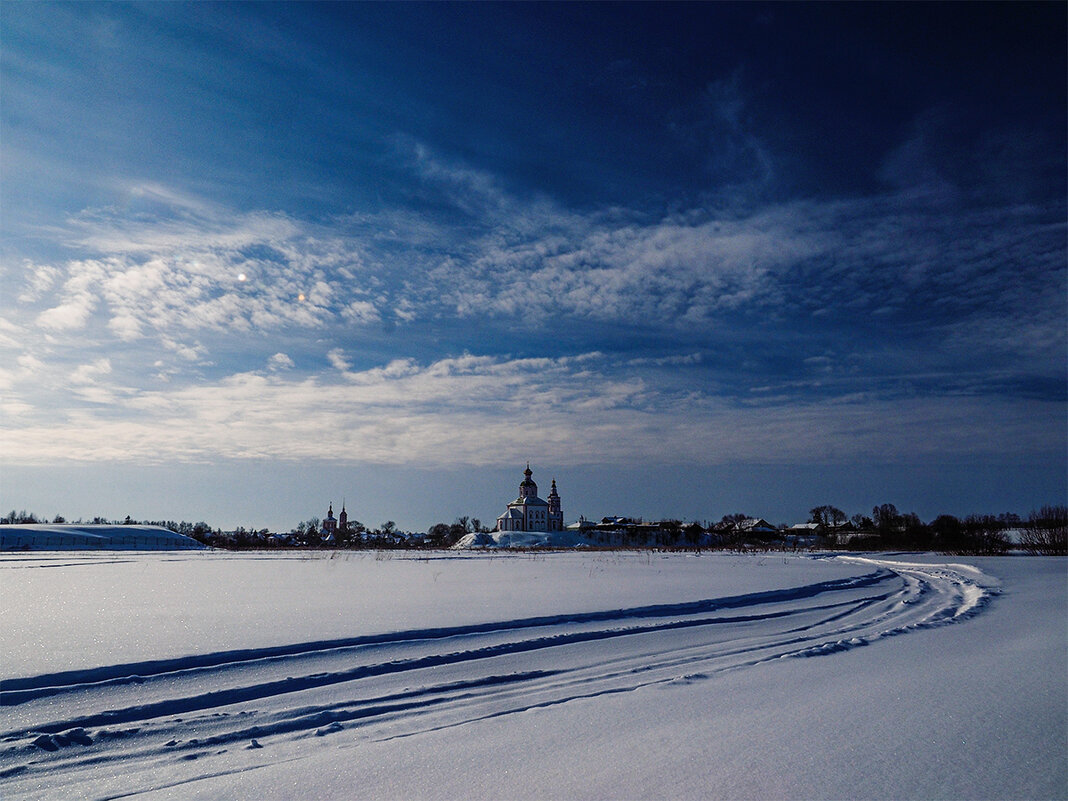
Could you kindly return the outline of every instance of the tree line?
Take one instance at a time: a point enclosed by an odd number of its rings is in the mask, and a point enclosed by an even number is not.
[[[902,513],[891,503],[873,507],[871,515],[857,514],[850,516],[832,504],[812,507],[807,530],[799,532],[784,525],[752,526],[756,519],[743,513],[727,514],[718,523],[685,522],[674,518],[652,522],[611,517],[584,530],[588,537],[608,547],[724,548],[731,549],[772,548],[822,548],[866,550],[926,550],[953,554],[998,555],[1016,549],[1035,555],[1068,555],[1068,505],[1048,505],[1032,511],[1025,519],[1014,513],[957,517],[943,513],[925,524],[915,513]],[[245,526],[226,532],[203,521],[109,519],[98,516],[88,520],[77,519],[73,524],[154,525],[188,536],[208,546],[229,549],[270,548],[332,548],[345,549],[446,548],[455,545],[465,534],[490,532],[478,517],[460,516],[453,523],[436,522],[425,534],[400,531],[392,520],[372,529],[354,520],[327,535],[319,518],[314,516],[300,522],[289,531],[280,534]],[[32,513],[12,511],[0,518],[0,524],[67,523],[61,514],[49,521]]]
[[[944,553],[982,555],[1003,554],[1016,547],[1028,553],[1047,555],[1068,554],[1068,507],[1048,505],[1033,511],[1025,519],[1014,513],[995,515],[970,515],[960,518],[943,513],[926,524],[914,513],[900,513],[892,503],[873,507],[872,516],[856,515],[847,519],[844,513],[831,505],[812,508],[810,520],[822,536],[834,538],[835,544],[865,548],[877,543],[880,548],[939,551]]]

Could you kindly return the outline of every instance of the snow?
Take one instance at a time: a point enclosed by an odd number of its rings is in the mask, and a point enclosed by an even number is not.
[[[31,551],[102,550],[188,550],[204,549],[204,545],[191,538],[158,526],[134,524],[130,525],[64,524],[0,524],[0,551],[16,550]]]
[[[566,548],[593,545],[593,541],[574,531],[545,532],[541,531],[493,531],[491,532],[477,532],[469,533],[460,538],[453,547],[459,550],[475,548]]]
[[[1064,798],[1068,793],[1065,743],[1068,739],[1068,559],[1033,557],[942,558],[917,554],[813,556],[580,551],[561,553],[310,554],[104,553],[0,554],[0,655],[0,797],[9,798],[713,798]]]

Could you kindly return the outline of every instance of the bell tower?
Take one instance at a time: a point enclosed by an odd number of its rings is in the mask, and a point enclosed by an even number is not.
[[[322,531],[324,536],[335,533],[337,527],[337,523],[332,508],[332,503],[331,501],[326,518],[322,522]]]
[[[548,523],[549,531],[563,531],[563,519],[560,496],[557,491],[556,483],[554,478],[551,485],[551,489],[547,499],[548,503]]]

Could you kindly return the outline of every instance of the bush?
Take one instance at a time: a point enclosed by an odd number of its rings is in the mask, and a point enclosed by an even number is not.
[[[1006,533],[1004,524],[992,515],[971,515],[962,520],[962,527],[960,547],[951,552],[970,555],[999,555],[1004,554],[1008,551],[1011,544]]]
[[[1029,553],[1041,555],[1068,555],[1068,506],[1045,506],[1037,511],[1032,511],[1022,529],[1020,542],[1020,546]]]

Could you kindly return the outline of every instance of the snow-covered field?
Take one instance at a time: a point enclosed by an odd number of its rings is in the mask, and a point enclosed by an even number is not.
[[[927,555],[829,556],[580,552],[543,554],[413,553],[68,553],[0,555],[0,798],[403,798],[798,798],[1068,798],[1068,561],[1058,558],[943,558]]]

